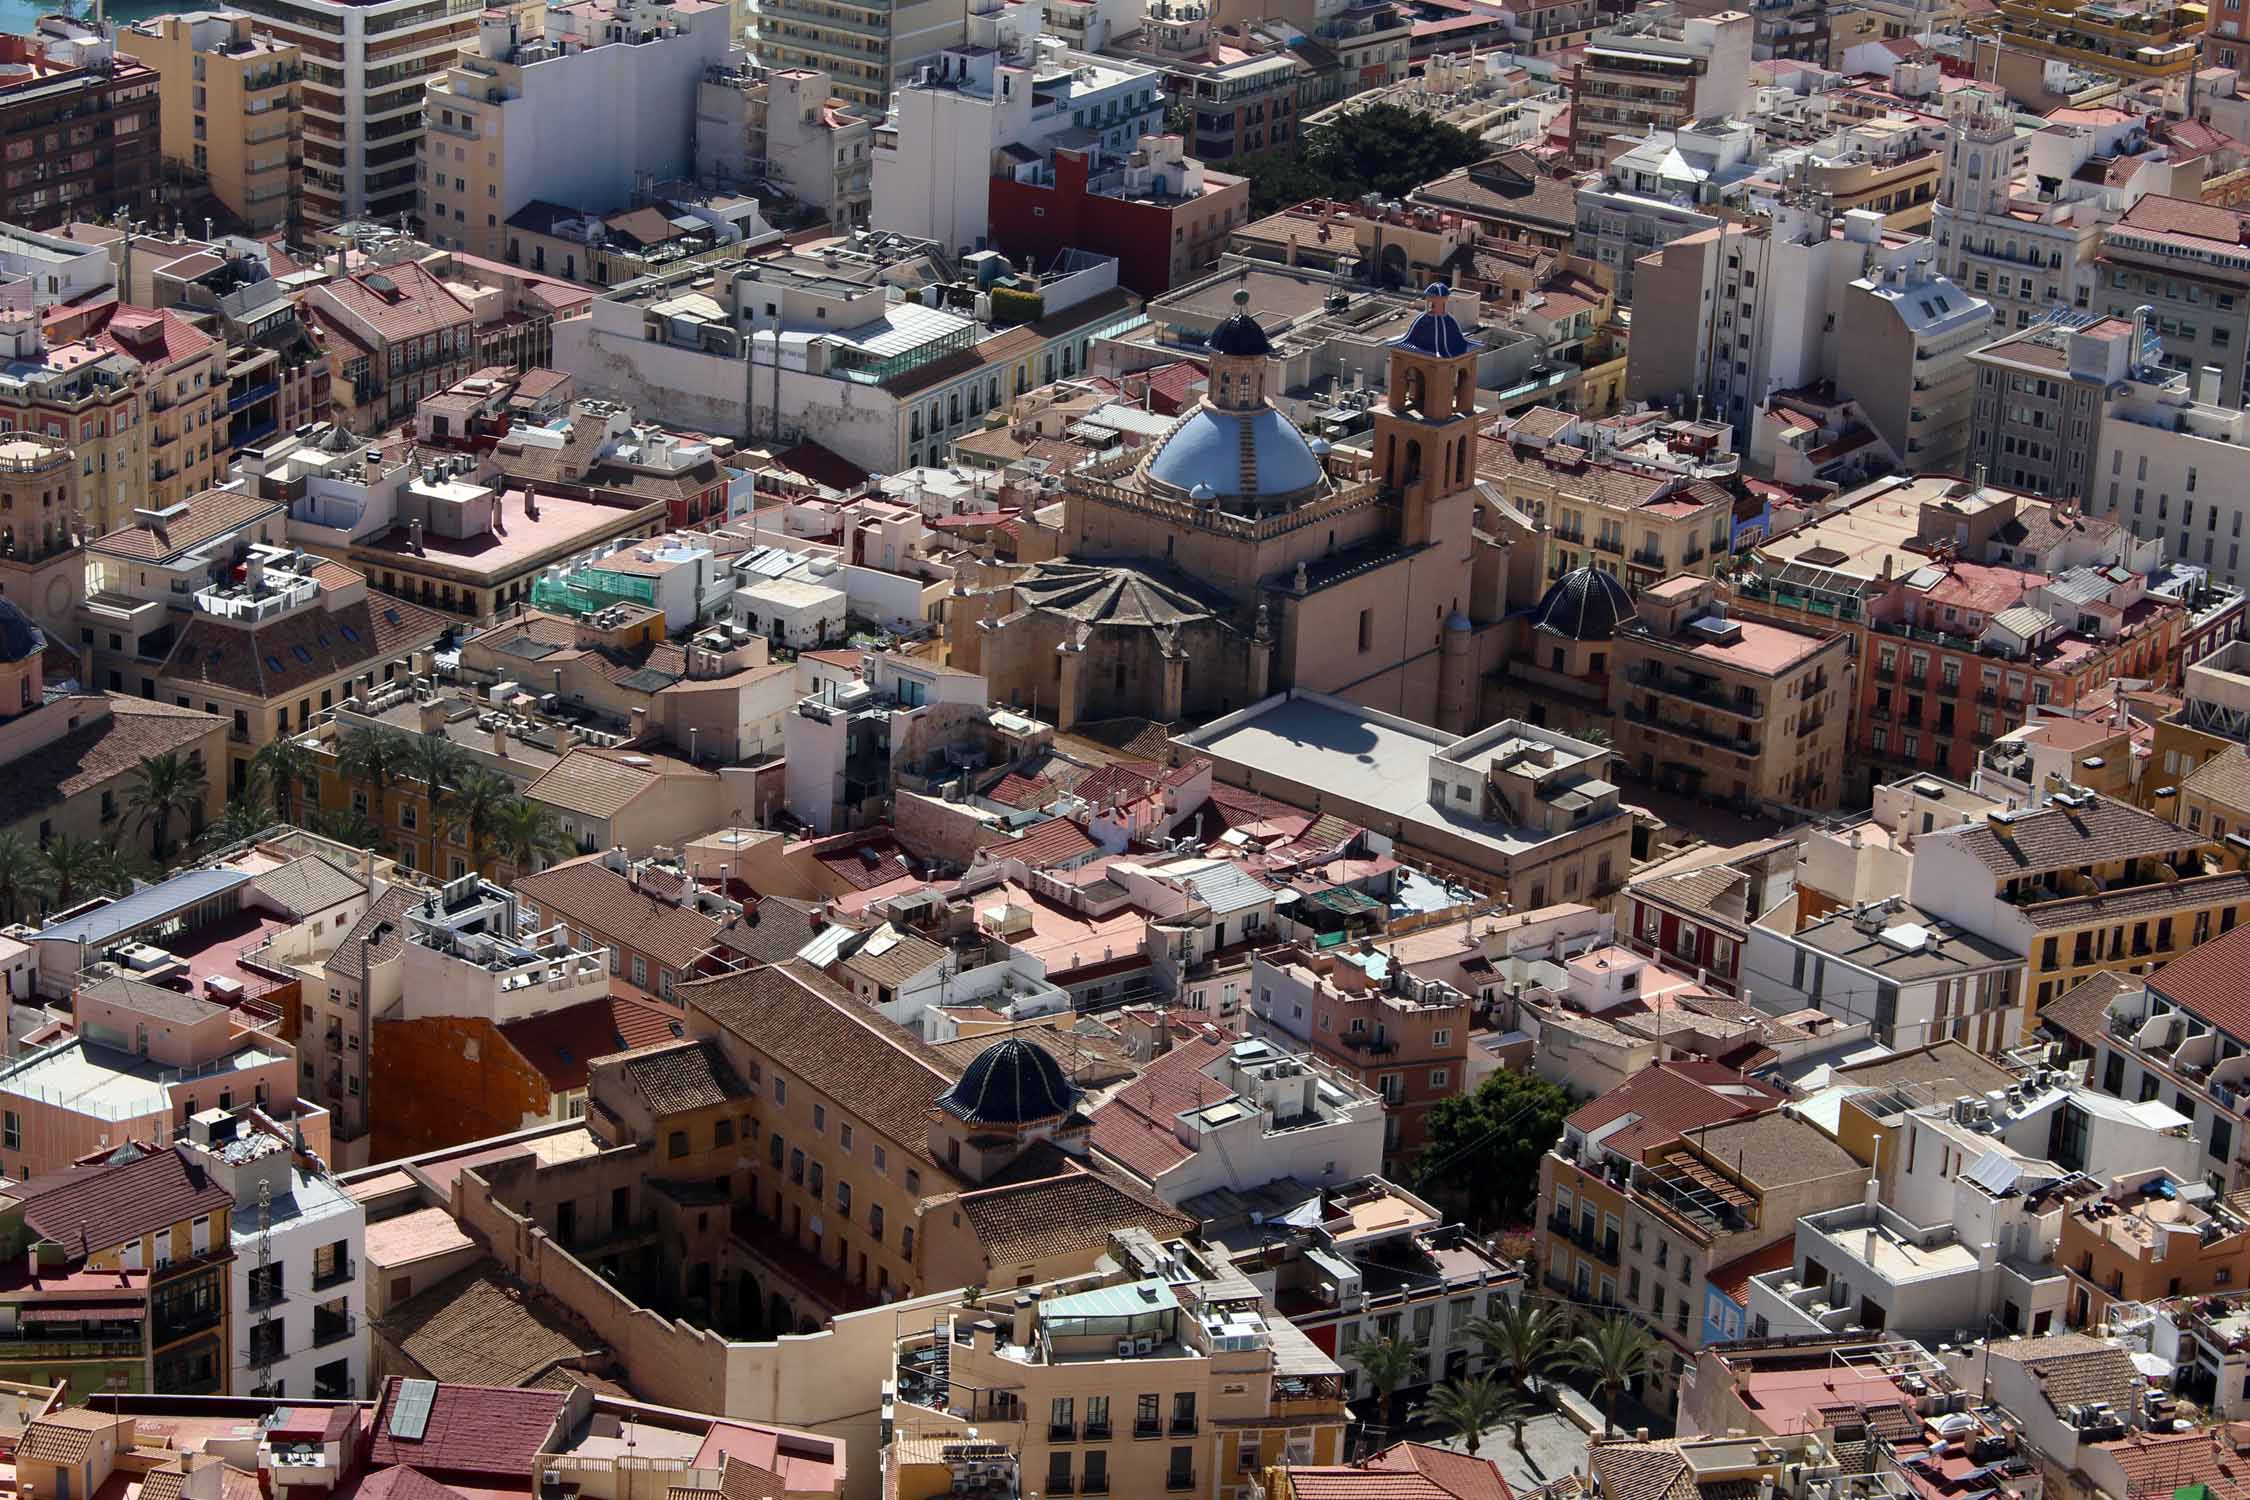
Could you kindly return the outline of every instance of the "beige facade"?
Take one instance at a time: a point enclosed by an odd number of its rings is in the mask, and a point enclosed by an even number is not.
[[[1824,637],[1760,622],[1709,616],[1715,584],[1677,577],[1642,593],[1640,608],[1644,630],[1617,633],[1609,683],[1616,746],[1644,778],[1743,804],[1821,810],[1835,807],[1843,791],[1842,768],[1850,718],[1850,640],[1841,632]]]
[[[1016,1469],[1021,1493],[1147,1496],[1169,1493],[1209,1500],[1236,1500],[1268,1464],[1334,1464],[1343,1458],[1344,1403],[1341,1368],[1282,1317],[1262,1310],[1259,1289],[1223,1260],[1213,1265],[1193,1246],[1129,1233],[1112,1237],[1120,1271],[987,1299],[902,1338],[897,1348],[895,1434],[885,1453],[885,1492],[904,1500],[940,1500],[953,1492],[972,1445]]]
[[[247,13],[225,10],[158,17],[134,29],[133,50],[159,74],[162,152],[167,163],[186,170],[258,234],[297,218],[303,123],[298,89],[303,70],[297,45],[268,36]]]
[[[894,6],[883,0],[777,0],[761,9],[760,53],[772,68],[824,70],[831,78],[835,92],[853,104],[885,110],[904,77],[907,65],[962,42],[967,31],[963,7],[940,0],[919,0]]]

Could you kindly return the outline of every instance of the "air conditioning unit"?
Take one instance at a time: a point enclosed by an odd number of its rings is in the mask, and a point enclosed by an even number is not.
[[[1129,1338],[1121,1338],[1116,1341],[1116,1354],[1121,1357],[1131,1357],[1135,1351],[1134,1339]]]
[[[1145,1335],[1137,1337],[1134,1341],[1134,1353],[1142,1355],[1149,1354],[1153,1350],[1155,1341],[1152,1336]]]

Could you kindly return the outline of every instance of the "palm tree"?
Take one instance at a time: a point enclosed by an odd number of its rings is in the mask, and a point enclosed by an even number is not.
[[[370,727],[352,730],[345,736],[338,749],[339,768],[346,777],[363,783],[368,789],[369,821],[379,837],[387,837],[386,790],[389,781],[406,763],[412,751],[412,742],[398,730]]]
[[[1483,1432],[1500,1420],[1511,1404],[1508,1391],[1488,1374],[1452,1381],[1433,1387],[1417,1415],[1444,1428],[1461,1439],[1468,1454],[1474,1456],[1478,1451]]]
[[[1611,1435],[1617,1397],[1637,1378],[1653,1371],[1654,1348],[1644,1328],[1624,1314],[1613,1314],[1598,1321],[1574,1338],[1559,1357],[1562,1364],[1588,1375],[1604,1406],[1604,1437]]]
[[[540,803],[514,796],[494,814],[492,838],[497,851],[519,877],[536,872],[544,863],[568,858],[579,851],[549,809]]]
[[[1394,1335],[1358,1343],[1350,1352],[1377,1391],[1379,1398],[1377,1409],[1381,1424],[1396,1424],[1395,1391],[1413,1372],[1420,1357],[1420,1349]]]
[[[271,809],[248,793],[229,799],[219,819],[205,830],[202,842],[206,849],[222,849],[246,842],[273,825],[276,820]]]
[[[1523,1449],[1523,1425],[1535,1401],[1530,1382],[1555,1356],[1563,1339],[1562,1319],[1556,1309],[1527,1301],[1502,1302],[1498,1314],[1469,1323],[1465,1331],[1483,1347],[1497,1368],[1515,1385],[1521,1399],[1511,1407],[1510,1418],[1519,1452]]]
[[[263,787],[270,793],[278,820],[287,823],[299,822],[298,796],[314,781],[316,773],[313,752],[299,739],[283,736],[260,748],[250,762],[251,785]]]
[[[68,908],[88,887],[98,886],[103,857],[101,847],[90,840],[65,834],[55,837],[41,852],[46,880],[57,908]]]
[[[18,833],[0,833],[0,920],[12,923],[26,917],[46,890],[46,871],[40,852]]]
[[[313,820],[313,831],[337,842],[373,852],[383,842],[381,832],[365,814],[348,807],[316,814]]]
[[[170,830],[174,816],[189,818],[191,824],[203,805],[208,782],[201,766],[175,751],[143,759],[133,773],[134,780],[128,795],[128,804],[138,815],[138,821],[152,827],[154,855],[159,862],[167,861],[171,852]]]
[[[469,867],[481,874],[484,845],[494,835],[516,798],[512,784],[503,776],[486,768],[473,766],[464,770],[456,786],[454,812],[456,820],[466,831]]]
[[[449,809],[468,763],[459,748],[439,733],[412,737],[402,773],[421,784],[427,808],[427,834],[431,847],[430,870],[433,876],[441,874],[439,850],[445,831],[453,817]]]
[[[97,846],[95,865],[88,882],[90,888],[116,894],[132,892],[137,881],[156,877],[162,872],[146,854],[113,838]]]

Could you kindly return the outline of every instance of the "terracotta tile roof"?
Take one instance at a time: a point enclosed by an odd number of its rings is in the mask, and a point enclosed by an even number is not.
[[[285,698],[325,681],[394,660],[435,641],[450,625],[443,615],[400,599],[373,594],[335,609],[314,606],[249,629],[198,613],[189,619],[160,674],[173,682],[218,687],[265,700]]]
[[[371,1266],[386,1267],[405,1265],[415,1261],[469,1247],[475,1243],[461,1228],[451,1211],[443,1207],[430,1206],[368,1224],[366,1236],[366,1250]]]
[[[175,1459],[164,1466],[151,1471],[144,1477],[137,1500],[179,1500],[186,1476],[184,1471],[178,1466],[179,1460]]]
[[[245,491],[205,490],[186,499],[187,514],[160,527],[136,526],[114,531],[88,543],[88,550],[100,555],[140,561],[158,561],[171,558],[229,532],[240,530],[267,516],[281,515],[286,508],[279,503]]]
[[[516,890],[526,899],[538,905],[547,923],[567,918],[573,928],[643,954],[661,967],[686,970],[713,948],[721,924],[712,916],[638,891],[626,877],[602,865],[600,855],[588,855],[518,879]]]
[[[659,1118],[716,1106],[744,1096],[747,1089],[714,1043],[707,1040],[669,1040],[624,1054],[617,1068],[625,1083]]]
[[[80,727],[50,739],[11,759],[0,785],[0,825],[15,825],[68,799],[127,777],[145,758],[192,747],[228,722],[220,717],[116,694],[110,698],[107,716],[83,715]],[[88,698],[89,708],[99,704],[100,698]]]
[[[610,819],[670,775],[709,776],[688,763],[666,757],[575,746],[525,789],[524,796],[583,816]],[[646,765],[629,764],[626,756],[651,762]]]
[[[463,1491],[442,1483],[412,1467],[401,1465],[371,1473],[357,1486],[352,1500],[471,1500]]]
[[[2250,897],[2250,871],[2228,871],[2222,873],[2190,877],[2174,882],[2162,882],[2032,904],[2021,909],[2034,927],[2044,931],[2073,928],[2091,923],[2186,911],[2194,907],[2229,904]]]
[[[1025,809],[1044,807],[1059,793],[1060,788],[1046,778],[1029,778],[1010,771],[1000,781],[981,794],[988,799],[1014,808]]]
[[[2125,1493],[2133,1497],[2171,1495],[2198,1484],[2208,1487],[2211,1500],[2250,1500],[2250,1479],[2235,1449],[2237,1429],[2217,1424],[2182,1434],[2164,1434],[2136,1431],[2124,1441],[2099,1445],[2102,1452],[2115,1462],[2126,1484]]]
[[[724,1500],[776,1500],[789,1489],[783,1475],[727,1454],[724,1460],[719,1491]]]
[[[363,881],[322,857],[311,854],[255,877],[250,888],[295,918],[308,917],[364,894]]]
[[[2135,977],[2105,971],[2089,977],[2037,1009],[2040,1023],[2089,1045],[2097,1043],[2106,1032],[2106,1016],[2109,1005],[2119,994],[2139,988],[2142,982]]]
[[[2239,925],[2232,930],[2211,939],[2161,967],[2146,979],[2149,990],[2236,1036],[2250,1035],[2250,995],[2242,986],[2242,976],[2250,972],[2250,925]]]
[[[409,1465],[430,1474],[503,1475],[528,1481],[534,1476],[538,1457],[568,1399],[561,1393],[441,1382],[434,1396],[421,1440],[402,1437],[391,1429],[401,1382],[395,1377],[386,1383],[375,1416],[368,1461],[372,1465]]]
[[[833,1100],[921,1162],[932,1162],[927,1146],[928,1120],[938,1096],[955,1082],[959,1070],[927,1044],[870,1011],[821,974],[798,960],[692,983],[680,991],[684,1003],[737,1035],[776,1067]]]
[[[880,952],[871,954],[864,948],[841,960],[838,966],[856,978],[862,978],[879,985],[903,985],[946,961],[950,956],[947,949],[913,933],[901,933]]]
[[[1566,1120],[1567,1126],[1589,1135],[1628,1117],[1635,1118],[1603,1139],[1609,1148],[1629,1157],[1693,1128],[1712,1125],[1776,1106],[1783,1098],[1777,1091],[1732,1069],[1716,1063],[1679,1061],[1657,1064],[1576,1109]],[[1722,1087],[1746,1092],[1719,1092]]]
[[[996,1272],[1005,1272],[1030,1263],[1101,1250],[1113,1230],[1140,1226],[1161,1240],[1192,1232],[1198,1222],[1126,1187],[1121,1181],[1077,1168],[1057,1176],[962,1194],[955,1202]]]
[[[469,323],[472,312],[431,271],[408,261],[377,269],[364,271],[311,288],[307,299],[315,316],[325,323],[338,322],[340,314],[350,314],[386,342],[397,342]],[[357,324],[345,326],[356,333]]]
[[[2250,215],[2224,206],[2152,194],[2142,196],[2120,221],[2120,227],[2218,241],[2228,245],[2240,245],[2250,238]]]
[[[36,1177],[9,1190],[24,1205],[24,1221],[37,1233],[75,1250],[96,1254],[144,1233],[168,1227],[233,1206],[233,1195],[181,1149],[169,1145],[145,1152],[134,1160]]]
[[[778,963],[793,957],[825,925],[815,905],[769,896],[747,907],[743,915],[716,934],[717,945],[743,958],[762,963]]]
[[[1091,1148],[1149,1183],[1194,1155],[1194,1148],[1182,1143],[1175,1134],[1177,1116],[1185,1111],[1231,1097],[1233,1090],[1204,1074],[1204,1069],[1227,1054],[1227,1043],[1197,1037],[1150,1061],[1139,1076],[1092,1112]]]
[[[1412,1441],[1397,1443],[1373,1456],[1367,1463],[1373,1469],[1416,1474],[1434,1483],[1455,1500],[1514,1500],[1513,1492],[1496,1462]]]
[[[1009,843],[994,846],[994,854],[1023,860],[1029,868],[1042,869],[1096,852],[1099,848],[1077,824],[1066,818],[1054,817],[1029,827]]]
[[[1617,1440],[1593,1442],[1588,1457],[1604,1500],[1698,1500],[1698,1490],[1691,1471],[1675,1440],[1648,1442]]]
[[[2036,1378],[2042,1394],[2057,1414],[2074,1405],[2106,1401],[2122,1412],[2134,1411],[2137,1394],[2146,1384],[2123,1347],[2106,1347],[2024,1361],[2026,1369]]]
[[[2181,792],[2195,794],[2234,810],[2238,818],[2250,815],[2250,752],[2240,745],[2229,744],[2217,754],[2206,760],[2181,782]]]
[[[214,340],[176,312],[119,307],[110,317],[104,330],[93,339],[97,345],[124,353],[145,364],[165,370],[181,362],[210,353],[216,346]]]
[[[96,1436],[115,1426],[116,1416],[83,1408],[69,1408],[42,1415],[27,1426],[17,1445],[15,1459],[70,1466],[82,1465],[91,1454]]]
[[[561,1093],[586,1087],[589,1059],[669,1041],[682,1035],[682,1020],[677,1012],[657,1002],[623,994],[614,994],[501,1026],[501,1033],[520,1056],[544,1077],[551,1091]]]
[[[394,883],[376,899],[327,963],[340,974],[363,978],[370,969],[398,959],[404,948],[410,931],[404,918],[421,894],[410,887]]]
[[[815,860],[846,886],[858,890],[870,890],[913,873],[903,861],[894,837],[888,829],[874,829],[862,834],[849,834],[823,841],[814,855]]]
[[[1785,1237],[1763,1248],[1737,1258],[1713,1269],[1707,1277],[1711,1287],[1740,1307],[1747,1308],[1747,1288],[1751,1277],[1770,1271],[1788,1269],[1793,1265],[1795,1246],[1794,1238]]]
[[[2079,809],[2051,805],[1998,826],[1983,822],[1959,836],[1960,844],[2003,881],[2030,872],[2088,863],[2158,855],[2193,848],[2206,841],[2165,819],[2107,797],[2097,796],[2093,805]]]
[[[1292,1466],[1288,1471],[1291,1491],[1297,1500],[1450,1500],[1450,1493],[1434,1481],[1418,1473],[1393,1471],[1362,1465]]]

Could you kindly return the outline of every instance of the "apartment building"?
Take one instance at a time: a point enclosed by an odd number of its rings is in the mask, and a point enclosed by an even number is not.
[[[391,221],[419,209],[418,155],[426,85],[475,43],[481,7],[472,0],[379,0],[365,5],[338,0],[254,0],[241,6],[278,45],[296,47],[304,74],[297,90],[304,119],[301,187],[304,216],[315,225],[332,226],[353,221]]]
[[[1623,451],[1618,427],[1550,407],[1538,407],[1497,425],[1493,439],[1478,446],[1478,474],[1546,528],[1542,576],[1552,581],[1577,568],[1592,566],[1621,580],[1632,593],[1679,574],[1706,573],[1730,553],[1735,500],[1724,484],[1740,467],[1733,453],[1712,453],[1708,431],[1683,430],[1650,439],[1636,432],[1631,454]]]
[[[208,489],[224,475],[229,455],[226,424],[228,393],[226,346],[176,311],[118,307],[93,342],[138,362],[145,385],[146,502],[164,508]]]
[[[2090,0],[2057,3],[2053,0],[2001,0],[1995,33],[2004,60],[1998,79],[2021,98],[2040,98],[2038,82],[2044,63],[2059,62],[2078,72],[2113,76],[2134,84],[2162,84],[2181,80],[2196,67],[2207,12],[2199,5],[2160,0],[2119,13]]]
[[[248,760],[271,737],[309,730],[316,712],[326,712],[358,691],[393,681],[411,653],[433,643],[446,627],[442,616],[402,600],[370,594],[365,577],[339,565],[243,535],[238,526],[272,529],[279,518],[273,505],[236,491],[212,491],[189,503],[138,512],[135,525],[104,538],[93,558],[94,593],[79,614],[79,631],[94,633],[98,667],[145,688],[153,680],[158,698],[231,718],[230,753],[223,784],[237,790],[246,783]]]
[[[1585,1104],[1566,1118],[1563,1138],[1542,1158],[1534,1256],[1550,1289],[1577,1301],[1619,1308],[1658,1337],[1659,1347],[1648,1381],[1649,1398],[1669,1399],[1704,1341],[1703,1286],[1711,1272],[1793,1234],[1798,1217],[1856,1200],[1866,1179],[1866,1167],[1813,1125],[1776,1110],[1781,1095],[1727,1067],[1710,1062],[1664,1062]]]
[[[2026,1035],[2038,1025],[2040,1007],[2098,971],[2145,975],[2230,926],[2235,907],[2250,891],[2250,872],[2213,869],[2214,844],[2206,837],[2098,794],[2065,791],[2038,808],[1991,812],[1983,823],[1933,831],[1918,838],[1908,897],[1915,906],[2025,957]]]
[[[1902,896],[1861,902],[1799,923],[1793,905],[1785,902],[1748,927],[1742,958],[1743,983],[1774,1015],[1805,1007],[1870,1025],[1874,1039],[1891,1048],[1911,1049],[1949,1038],[1988,1053],[2006,1049],[2025,1033],[2021,954],[1912,906]]]
[[[681,987],[699,978],[729,972],[740,965],[745,935],[731,931],[744,913],[740,904],[701,886],[677,868],[656,861],[631,859],[616,848],[564,862],[517,879],[529,922],[569,928],[577,948],[606,953],[608,973],[635,990],[670,1001],[678,998]]]
[[[229,1298],[234,1196],[212,1173],[191,1139],[126,1142],[95,1163],[18,1182],[10,1195],[21,1207],[23,1226],[40,1240],[54,1242],[73,1271],[140,1274],[146,1276],[146,1390],[186,1395],[224,1395],[230,1392],[228,1350],[236,1309]],[[95,1335],[95,1349],[117,1338],[114,1330]]]
[[[336,1180],[319,1157],[294,1144],[287,1132],[253,1108],[235,1112],[207,1111],[191,1120],[183,1149],[197,1166],[232,1197],[228,1231],[232,1254],[227,1304],[232,1311],[226,1389],[250,1396],[284,1397],[295,1389],[315,1399],[349,1401],[368,1393],[362,1283],[365,1210]]]
[[[304,306],[327,336],[332,398],[338,422],[354,433],[378,433],[411,416],[423,399],[449,388],[483,365],[474,337],[476,312],[435,273],[417,262],[398,262],[378,270],[360,271],[319,284],[305,293]]]
[[[1647,779],[1700,796],[1751,806],[1815,810],[1836,807],[1843,791],[1839,765],[1848,740],[1850,642],[1843,633],[1816,634],[1766,622],[1734,618],[1715,605],[1716,585],[1706,579],[1676,576],[1642,590],[1635,619],[1612,636],[1608,684],[1616,750]]]
[[[1192,279],[1221,255],[1232,232],[1249,217],[1249,179],[1211,170],[1188,154],[1179,135],[1145,136],[1123,155],[1105,161],[1090,149],[1058,146],[1047,163],[1019,165],[1012,175],[991,178],[987,187],[993,247],[1001,253],[1049,265],[1074,247],[1095,244],[1118,256],[1120,284],[1140,296],[1157,297]]]
[[[2250,1048],[2243,1036],[2250,1024],[2235,999],[2241,960],[2250,947],[2237,930],[2243,900],[2223,907],[2201,943],[2139,979],[2120,969],[2098,974],[2062,993],[2049,1028],[2089,1057],[2088,1086],[2128,1104],[2162,1104],[2189,1123],[2197,1152],[2174,1175],[2211,1184],[2224,1195],[2250,1184],[2250,1092],[2240,1060]],[[2105,1275],[2086,1290],[2099,1293],[2107,1283]]]
[[[2116,514],[2096,503],[2098,465],[2111,385],[2125,378],[2137,361],[2138,330],[2133,320],[2082,314],[2044,321],[2035,328],[2009,333],[1970,355],[1976,368],[1975,419],[1968,457],[1975,468],[2005,487],[2079,503],[2098,513]]]
[[[2164,368],[2155,360],[2154,330],[2145,330],[2140,355],[2115,374],[2113,384],[2099,394],[2098,423],[2089,424],[2088,480],[2082,492],[2088,513],[2106,517],[2140,537],[2160,542],[2168,558],[2204,570],[2209,578],[2237,588],[2250,578],[2250,562],[2242,551],[2243,512],[2239,484],[2250,471],[2250,428],[2240,408],[2217,399],[2223,380],[2209,367],[2196,376]],[[2105,320],[2120,345],[2130,342],[2132,326],[2115,318]],[[2101,368],[2114,369],[2121,361],[2112,360]]]
[[[1427,1141],[1429,1110],[1440,1101],[1463,1092],[1473,1007],[1469,997],[1445,982],[1406,975],[1369,941],[1348,949],[1280,948],[1252,955],[1248,1023],[1253,1033],[1297,1044],[1381,1097],[1383,1104],[1383,1156],[1385,1173],[1404,1174]]]
[[[1015,1473],[1026,1492],[1112,1494],[1177,1493],[1220,1500],[1243,1495],[1246,1482],[1274,1462],[1340,1462],[1346,1411],[1341,1367],[1285,1318],[1263,1309],[1257,1287],[1230,1266],[1183,1242],[1160,1243],[1145,1233],[1112,1236],[1118,1272],[1032,1287],[937,1318],[932,1328],[899,1339],[892,1377],[898,1391],[884,1477],[902,1496],[946,1493],[955,1461],[968,1458]],[[978,1453],[949,1455],[964,1422],[976,1426]]]
[[[157,17],[130,27],[129,44],[159,77],[161,150],[166,163],[191,174],[255,234],[282,227],[299,218],[304,119],[299,91],[303,68],[299,45],[270,36],[247,12],[224,10]]]
[[[648,184],[685,179],[693,173],[692,139],[699,85],[709,71],[727,66],[735,53],[731,6],[684,10],[641,0],[598,11],[555,10],[538,38],[519,38],[517,20],[507,12],[490,12],[479,23],[477,45],[427,82],[426,123],[418,144],[419,218],[431,243],[495,260],[503,258],[511,219],[533,202],[553,202],[599,212],[639,205]]]
[[[892,789],[891,768],[915,755],[914,743],[933,734],[937,725],[960,718],[964,710],[981,714],[988,700],[983,676],[920,659],[883,654],[868,658],[874,668],[868,676],[839,685],[832,682],[800,701],[783,726],[783,749],[789,811],[818,835],[884,822]]]
[[[51,229],[74,220],[106,219],[119,213],[144,214],[152,207],[159,180],[160,116],[158,75],[98,30],[59,14],[40,17],[31,31],[0,37],[0,63],[11,68],[0,94],[0,219],[33,230]]]
[[[1058,143],[1085,150],[1095,162],[1121,162],[1144,138],[1162,136],[1165,91],[1158,68],[1138,62],[1071,52],[1056,39],[1040,38],[1028,52],[1011,55],[972,45],[941,51],[916,80],[895,92],[888,115],[872,136],[872,226],[935,242],[956,254],[985,248],[993,228],[990,216],[995,153],[1012,146],[1039,160],[1049,159]]]
[[[2218,370],[2217,394],[2198,392],[2219,406],[2240,407],[2245,399],[2244,364],[2250,330],[2250,215],[2225,207],[2154,194],[2140,198],[2104,234],[2091,304],[2112,317],[2134,317],[2147,306],[2166,363],[2196,378],[2209,367]]]
[[[2250,1277],[2250,1223],[2231,1194],[2197,1203],[2191,1190],[2203,1183],[2200,1177],[2180,1182],[2161,1168],[2148,1168],[2101,1198],[2077,1205],[2063,1221],[2057,1259],[2069,1278],[2068,1322],[2071,1327],[2105,1327],[2112,1306],[2158,1302],[2169,1296],[2195,1296],[2240,1289]]]
[[[1760,162],[1759,137],[1749,122],[1726,115],[1684,122],[1672,129],[1653,129],[1618,152],[1576,184],[1576,228],[1572,243],[1577,255],[1607,268],[1618,296],[1631,300],[1641,263],[1684,238],[1723,227],[1746,202]]]
[[[822,210],[831,228],[841,232],[867,227],[872,197],[871,140],[880,111],[849,105],[837,94],[830,74],[821,67],[768,67],[714,68],[697,86],[696,180],[728,184],[763,179],[809,208]]]
[[[1666,0],[1594,33],[1570,80],[1572,138],[1569,163],[1577,170],[1596,170],[1613,154],[1612,141],[1636,141],[1653,129],[1674,129],[1701,118],[1738,115],[1746,106],[1756,23],[1748,13],[1729,9],[1692,17]]]

